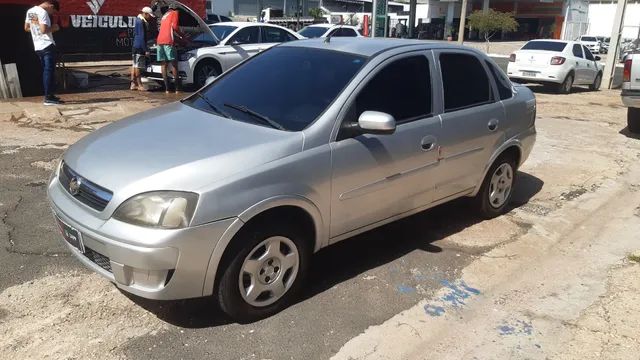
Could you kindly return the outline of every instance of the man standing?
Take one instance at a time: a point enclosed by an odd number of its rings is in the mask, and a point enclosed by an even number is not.
[[[178,72],[177,51],[175,45],[175,37],[182,38],[183,36],[179,29],[179,16],[175,2],[169,5],[169,10],[163,15],[157,40],[158,47],[157,50],[157,60],[162,63],[161,68],[166,93],[169,93],[169,84],[167,72],[167,67],[169,63],[171,64],[173,77],[175,82],[175,93],[181,91],[181,83]]]
[[[137,17],[135,21],[133,47],[132,52],[133,60],[130,90],[145,90],[141,80],[141,69],[146,68],[146,57],[148,56],[147,43],[147,34],[150,20],[155,17],[151,8],[149,7],[143,7],[141,12]]]
[[[56,105],[64,103],[61,99],[55,96],[55,82],[56,48],[52,33],[59,30],[59,26],[51,23],[51,16],[60,9],[58,0],[47,0],[37,6],[32,7],[27,11],[24,30],[31,33],[35,51],[40,59],[43,69],[44,105]]]

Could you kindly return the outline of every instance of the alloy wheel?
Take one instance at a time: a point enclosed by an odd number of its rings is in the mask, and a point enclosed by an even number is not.
[[[265,240],[253,248],[244,260],[239,276],[239,284],[240,294],[247,303],[253,306],[262,307],[272,304],[281,298],[291,287],[295,282],[299,267],[300,259],[299,250],[291,239],[281,236],[274,236]]]
[[[497,167],[492,176],[489,188],[489,202],[493,208],[501,208],[509,198],[512,189],[513,181],[513,170],[510,164],[504,163]]]

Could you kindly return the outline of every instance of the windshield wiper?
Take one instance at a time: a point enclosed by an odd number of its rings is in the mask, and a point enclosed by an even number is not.
[[[196,96],[197,96],[203,100],[213,111],[221,115],[226,118],[231,118],[231,116],[225,112],[220,109],[219,107],[214,104],[205,96],[200,92],[196,92]]]
[[[286,131],[286,129],[276,122],[263,115],[252,110],[243,105],[225,103],[224,106],[234,109],[247,114],[251,115],[257,119],[261,120],[265,124],[277,129],[281,130]]]

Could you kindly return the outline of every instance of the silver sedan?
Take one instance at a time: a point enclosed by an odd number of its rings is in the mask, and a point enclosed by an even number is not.
[[[128,292],[150,299],[176,299],[215,295],[222,309],[238,321],[249,321],[266,317],[285,308],[304,284],[312,253],[352,236],[456,198],[471,197],[481,215],[492,218],[506,211],[514,189],[517,169],[529,155],[535,140],[536,97],[525,87],[512,85],[504,73],[485,55],[469,48],[404,40],[335,38],[297,41],[276,46],[248,60],[184,100],[132,116],[95,131],[69,148],[48,183],[48,196],[66,245],[81,262]]]

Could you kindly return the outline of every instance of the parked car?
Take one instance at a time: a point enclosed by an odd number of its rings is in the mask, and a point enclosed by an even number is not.
[[[609,45],[610,39],[609,37],[599,36],[597,37],[596,37],[600,43],[600,54],[607,54],[608,52]]]
[[[624,60],[623,81],[621,95],[623,104],[628,108],[627,113],[628,131],[635,133],[640,133],[640,51],[632,54],[628,54]]]
[[[574,85],[588,85],[592,91],[598,90],[601,84],[603,70],[599,56],[594,56],[586,46],[578,42],[554,40],[533,40],[526,43],[522,48],[511,55],[509,60],[507,73],[510,79],[516,82],[541,83],[554,86],[559,93],[568,94]]]
[[[223,22],[230,22],[234,21],[230,18],[226,16],[215,14],[208,14],[205,19],[205,23],[209,24],[213,24]]]
[[[362,37],[361,33],[359,32],[357,27],[353,26],[344,25],[326,24],[313,24],[305,27],[298,32],[302,37],[308,38],[316,38],[320,37],[325,38],[329,36],[334,37]]]
[[[597,37],[593,36],[584,35],[579,38],[578,42],[587,47],[593,54],[597,54],[600,53],[601,46],[600,45],[600,40],[597,39]]]
[[[48,198],[68,248],[83,264],[115,283],[122,290],[150,299],[178,299],[214,295],[222,309],[235,319],[249,321],[272,315],[289,305],[305,282],[311,255],[325,247],[381,225],[460,197],[470,197],[478,212],[489,219],[507,211],[516,183],[518,167],[527,159],[535,141],[536,99],[528,87],[513,85],[495,63],[480,51],[459,46],[410,40],[336,38],[329,42],[319,39],[283,43],[245,61],[184,100],[146,111],[103,127],[69,147],[47,184]]]
[[[176,2],[181,11],[180,28],[188,35],[188,41],[178,46],[178,68],[183,84],[188,85],[192,84],[198,88],[204,86],[208,78],[217,76],[249,57],[254,55],[279,43],[301,39],[303,38],[293,31],[277,25],[245,22],[225,22],[208,25],[190,9],[182,4]],[[151,80],[162,81],[161,68],[160,63],[156,61],[155,46],[150,49],[151,61],[143,75]],[[189,28],[182,27],[184,23],[193,25]],[[173,1],[161,0],[167,4]],[[157,7],[158,13],[162,7]]]

